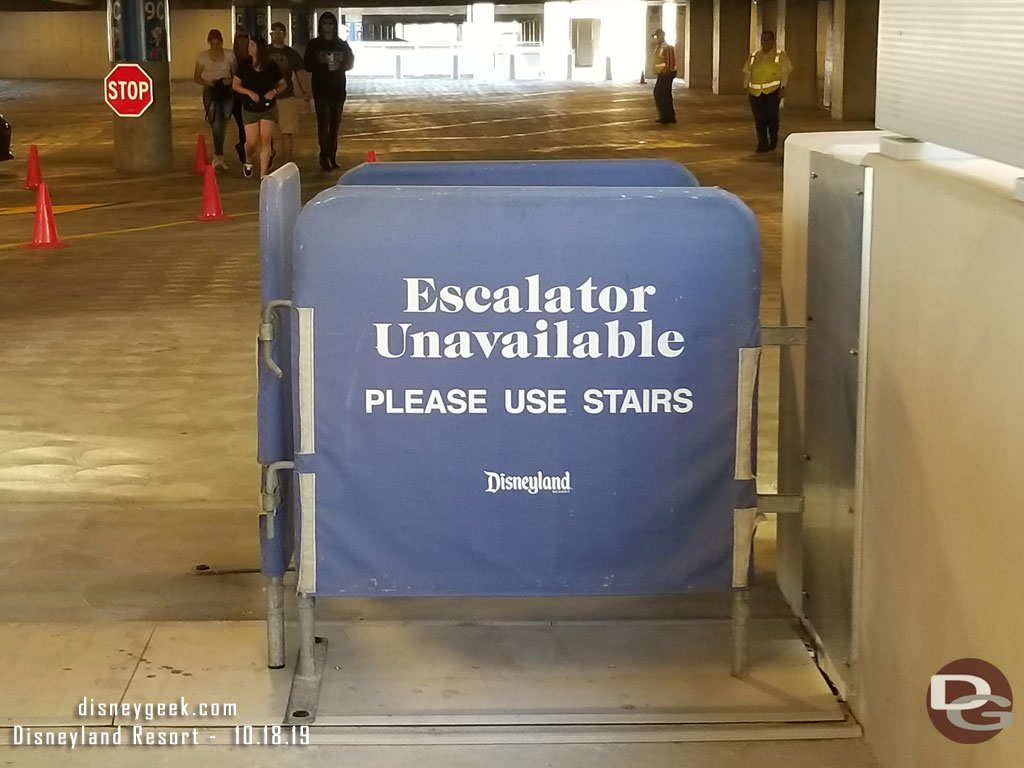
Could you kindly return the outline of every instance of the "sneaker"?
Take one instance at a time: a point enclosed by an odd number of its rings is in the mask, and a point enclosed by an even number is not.
[[[321,169],[325,171],[331,170],[331,164],[330,159],[324,156],[320,156],[319,161]]]
[[[332,159],[329,159],[330,168],[333,169],[338,169],[341,167],[340,166],[336,160],[337,159],[330,158]]]
[[[222,157],[214,157],[212,162],[212,166],[216,169],[224,170],[228,170],[228,167]]]
[[[243,176],[246,178],[251,178],[253,174],[253,163],[244,163],[242,168],[243,172]]]

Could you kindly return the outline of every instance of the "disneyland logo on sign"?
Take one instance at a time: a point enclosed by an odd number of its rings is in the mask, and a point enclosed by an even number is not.
[[[535,495],[543,491],[552,493],[563,494],[571,492],[571,480],[569,470],[560,476],[549,476],[540,471],[533,475],[519,476],[484,470],[486,484],[485,493],[497,493],[501,491],[512,491],[525,492],[531,495]]]
[[[1008,680],[997,667],[981,659],[965,658],[949,663],[932,677],[927,696],[927,708],[930,719],[938,731],[951,740],[963,744],[979,744],[994,737],[1013,723],[1012,706],[1012,691]]]

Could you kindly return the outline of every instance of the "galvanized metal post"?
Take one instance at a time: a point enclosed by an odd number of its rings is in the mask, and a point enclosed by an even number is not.
[[[267,634],[268,668],[279,669],[285,667],[284,610],[284,586],[282,577],[267,577],[266,582],[267,604]]]
[[[315,647],[316,643],[315,630],[315,597],[299,594],[297,598],[299,620],[300,642],[297,675],[301,677],[314,677],[316,673],[315,664]]]
[[[749,593],[748,589],[741,589],[733,592],[732,620],[732,657],[731,674],[735,677],[745,677],[747,673],[749,664],[749,630],[750,614]]]

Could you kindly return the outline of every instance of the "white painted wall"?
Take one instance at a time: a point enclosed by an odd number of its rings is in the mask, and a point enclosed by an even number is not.
[[[0,21],[0,48],[4,53],[2,76],[8,78],[50,78],[101,79],[110,71],[107,48],[106,14],[102,12],[4,12]]]
[[[6,12],[0,23],[0,49],[5,51],[2,76],[10,78],[72,79],[102,79],[110,70],[107,48],[106,13],[101,11],[91,12]],[[171,79],[191,79],[196,54],[206,47],[206,38],[210,28],[220,28],[229,46],[231,41],[230,12],[226,10],[171,10]]]

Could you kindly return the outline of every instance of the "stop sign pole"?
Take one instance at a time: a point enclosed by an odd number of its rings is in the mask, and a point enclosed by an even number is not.
[[[154,96],[153,79],[138,63],[118,63],[104,79],[104,100],[118,117],[131,118],[141,117],[153,104]]]

